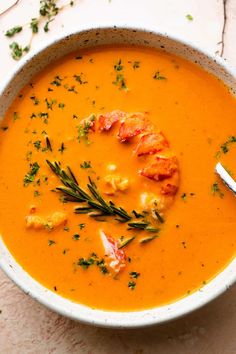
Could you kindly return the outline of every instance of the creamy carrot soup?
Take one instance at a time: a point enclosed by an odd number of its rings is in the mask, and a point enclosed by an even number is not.
[[[197,66],[178,57],[151,49],[136,47],[104,47],[71,54],[48,67],[35,77],[16,98],[6,114],[1,126],[0,153],[0,231],[7,246],[15,258],[32,277],[57,294],[94,308],[119,311],[139,310],[167,304],[198,290],[226,266],[235,255],[236,203],[234,197],[214,174],[214,165],[220,160],[233,176],[236,171],[234,160],[236,149],[235,125],[236,102],[223,83]]]

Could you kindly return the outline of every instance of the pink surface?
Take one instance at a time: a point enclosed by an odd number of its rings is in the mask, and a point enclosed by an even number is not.
[[[167,354],[171,353],[178,354],[199,354],[232,354],[236,353],[236,342],[235,338],[236,324],[236,287],[230,290],[214,302],[200,310],[184,318],[162,326],[138,330],[118,330],[102,329],[86,326],[64,318],[48,310],[24,294],[9,281],[5,276],[1,273],[0,288],[0,307],[2,311],[0,318],[0,354],[39,354],[48,353],[69,354],[81,353],[92,354],[96,353],[109,354],[152,354],[156,353]]]
[[[236,286],[214,302],[200,310],[180,320],[158,327],[140,330],[112,330],[95,328],[83,325],[64,318],[45,308],[24,294],[0,271],[0,354],[41,354],[54,353],[65,354],[69,353],[104,354],[150,354],[154,353],[167,354],[232,354],[236,353]],[[116,24],[123,22],[139,25],[149,24],[184,37],[186,40],[190,40],[213,53],[219,53],[236,67],[236,49],[235,45],[236,25],[236,0],[145,0],[79,0],[73,9],[69,8],[62,12],[51,25],[51,31],[47,34],[41,33],[33,38],[32,47],[36,48],[38,42],[54,37],[66,30],[75,29],[78,23],[105,23]],[[8,49],[9,41],[2,35],[6,30],[16,25],[25,23],[37,15],[39,0],[20,0],[17,6],[4,15],[0,16],[0,51],[1,55],[0,80],[4,79],[5,75],[16,63],[10,58]],[[27,44],[31,34],[27,31],[16,38],[22,43]],[[0,0],[0,12],[6,7],[6,3],[13,3],[15,0]],[[191,14],[195,18],[191,22],[186,19],[186,14]],[[222,48],[222,39],[224,43]]]

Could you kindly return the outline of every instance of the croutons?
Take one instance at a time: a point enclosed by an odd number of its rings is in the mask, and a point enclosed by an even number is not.
[[[44,229],[45,228],[49,230],[52,230],[60,226],[64,226],[66,224],[67,220],[67,215],[63,212],[55,212],[51,215],[46,217],[44,217],[37,215],[30,215],[26,216],[26,227],[28,228],[32,228],[36,230]]]
[[[129,179],[125,177],[121,177],[120,175],[115,175],[111,174],[104,177],[104,180],[108,188],[105,192],[107,194],[111,194],[111,195],[118,191],[124,191],[128,189],[129,185]]]

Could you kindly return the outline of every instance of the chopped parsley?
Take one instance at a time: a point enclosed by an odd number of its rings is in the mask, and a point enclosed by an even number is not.
[[[81,223],[78,225],[79,227],[81,231],[85,226],[85,224],[83,223]]]
[[[117,74],[116,79],[116,80],[112,82],[114,85],[118,86],[120,90],[124,90],[128,91],[127,84],[126,86],[126,81],[123,75],[124,74]]]
[[[80,239],[80,235],[78,234],[74,234],[73,237],[73,239],[77,241],[78,240]]]
[[[130,277],[133,278],[137,279],[140,275],[140,273],[133,271],[129,273]]]
[[[219,156],[220,158],[221,153],[225,154],[229,152],[230,146],[231,144],[236,142],[236,136],[230,136],[227,140],[227,141],[223,143],[220,147],[220,149],[216,154],[217,159]]]
[[[187,197],[187,195],[188,194],[184,193],[181,195],[181,199],[184,201],[186,201]]]
[[[37,190],[35,190],[34,193],[34,197],[39,197],[40,196],[40,192]]]
[[[189,21],[193,21],[193,16],[191,14],[187,14],[186,17]]]
[[[119,61],[114,65],[114,69],[117,71],[119,71],[123,70],[124,67],[123,67],[121,59],[119,59]]]
[[[134,290],[136,286],[136,283],[133,281],[129,281],[128,284],[128,288],[131,288],[129,289]]]
[[[93,257],[90,258],[86,260],[85,258],[80,258],[77,264],[80,266],[84,269],[88,269],[89,266],[93,265],[95,261]]]
[[[75,88],[75,85],[70,86],[67,84],[65,84],[64,87],[68,92],[74,92],[76,95],[78,93]]]
[[[39,99],[38,99],[34,96],[32,96],[29,98],[33,101],[34,105],[38,105],[39,103]]]
[[[216,182],[212,184],[211,190],[213,195],[217,195],[221,198],[225,197],[224,196],[224,194],[221,190],[217,182]]]
[[[87,169],[93,167],[91,165],[91,161],[85,161],[79,165],[81,166],[80,167],[84,169]]]
[[[74,77],[77,82],[79,82],[80,85],[88,83],[87,81],[83,81],[82,78],[82,73],[79,75],[75,74]]]
[[[23,182],[24,182],[24,186],[28,186],[30,183],[34,182],[36,176],[40,167],[36,161],[35,163],[31,164],[30,165],[30,170],[25,176]]]
[[[159,71],[156,71],[156,72],[153,77],[153,79],[158,80],[166,80],[166,77],[162,76]]]
[[[52,80],[51,85],[55,86],[59,87],[57,86],[61,86],[61,83],[63,79],[59,76],[57,76],[59,75],[55,76],[53,82]]]
[[[108,274],[109,272],[105,264],[104,258],[99,260],[97,255],[94,253],[92,253],[90,258],[86,259],[84,258],[80,258],[78,262],[77,261],[77,265],[81,266],[82,268],[86,270],[87,269],[92,265],[94,265],[98,267],[102,273],[103,274]]]
[[[15,121],[20,118],[18,112],[14,112],[13,115],[13,120]]]
[[[133,64],[133,68],[136,69],[140,67],[140,62],[138,61],[134,61]]]
[[[38,150],[40,150],[41,146],[41,142],[42,141],[38,140],[33,143],[34,147]]]
[[[51,99],[50,102],[46,97],[45,101],[48,109],[51,110],[52,110],[54,103],[55,105],[57,101],[55,99]]]
[[[48,246],[51,246],[55,244],[56,242],[53,240],[48,240]]]
[[[95,119],[95,117],[93,114],[88,120],[83,122],[83,123],[78,126],[78,139],[80,143],[82,139],[83,140],[84,140],[86,144],[88,144],[90,143],[88,137],[89,131]]]

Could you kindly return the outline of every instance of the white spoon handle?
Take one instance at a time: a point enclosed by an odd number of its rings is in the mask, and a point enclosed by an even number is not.
[[[216,173],[217,173],[229,189],[235,194],[236,194],[236,183],[232,177],[230,175],[225,169],[222,165],[221,163],[217,163],[216,167],[215,168]]]

